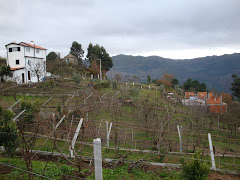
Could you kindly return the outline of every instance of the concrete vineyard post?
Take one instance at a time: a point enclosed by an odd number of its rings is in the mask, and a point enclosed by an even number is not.
[[[179,125],[177,125],[178,132],[179,136],[180,148],[180,152],[182,152],[182,142],[181,135],[181,131],[179,127]]]
[[[212,142],[211,138],[211,134],[209,132],[208,134],[209,146],[211,159],[212,169],[212,170],[216,170],[216,167],[214,155]]]
[[[102,159],[101,144],[101,140],[102,139],[98,138],[93,140],[94,156],[95,173],[95,180],[103,180],[102,171]]]

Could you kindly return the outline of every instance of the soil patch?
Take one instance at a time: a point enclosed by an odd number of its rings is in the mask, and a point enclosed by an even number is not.
[[[208,180],[240,180],[240,175],[225,174],[223,174],[216,172],[211,172],[208,178],[210,179]]]
[[[12,173],[11,172],[13,168],[2,164],[1,166],[0,164],[0,174],[3,174],[1,175],[6,174]]]

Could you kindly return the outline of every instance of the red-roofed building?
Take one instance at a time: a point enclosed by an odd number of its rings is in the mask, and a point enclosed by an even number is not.
[[[203,99],[207,98],[207,92],[198,92],[197,95],[199,99]]]
[[[185,100],[183,100],[183,103],[186,105],[200,105],[205,106],[207,105],[210,112],[215,113],[225,113],[227,110],[227,104],[223,102],[222,101],[222,97],[220,96],[215,96],[214,93],[210,92],[198,92],[197,95],[193,92],[185,92]]]
[[[193,92],[185,92],[185,97],[186,99],[190,99],[190,97],[196,97],[196,94]]]
[[[10,43],[5,46],[7,50],[7,63],[10,67],[11,73],[10,77],[7,80],[17,81],[15,82],[20,83],[37,82],[43,80],[46,74],[46,51],[47,49],[31,43],[20,42],[20,43],[13,42],[11,43]]]

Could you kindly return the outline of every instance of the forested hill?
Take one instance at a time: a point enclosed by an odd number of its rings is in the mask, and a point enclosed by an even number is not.
[[[218,56],[211,56],[186,60],[176,60],[164,58],[156,56],[143,57],[141,56],[119,55],[112,57],[114,66],[108,73],[108,77],[113,77],[117,72],[121,75],[123,79],[128,79],[135,75],[139,77],[139,81],[144,82],[148,74],[155,79],[161,78],[164,73],[174,74],[175,78],[179,79],[180,83],[184,81],[189,78],[195,79],[200,81],[206,83],[208,89],[216,89],[220,91],[230,92],[229,88],[230,88],[232,80],[232,74],[236,74],[240,75],[240,56],[239,52],[234,54]]]

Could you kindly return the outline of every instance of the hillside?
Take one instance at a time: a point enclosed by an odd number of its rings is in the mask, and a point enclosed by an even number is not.
[[[144,82],[148,74],[154,79],[160,78],[164,73],[174,74],[177,79],[179,79],[180,83],[184,81],[189,78],[195,79],[205,83],[209,89],[216,89],[220,91],[230,92],[229,88],[230,88],[232,80],[232,73],[240,74],[240,56],[239,52],[234,54],[218,56],[211,56],[186,60],[176,60],[164,58],[156,56],[143,57],[141,56],[119,55],[112,57],[114,66],[108,73],[108,77],[114,77],[115,73],[120,73],[123,79],[128,79],[135,75],[139,77],[139,81]]]

